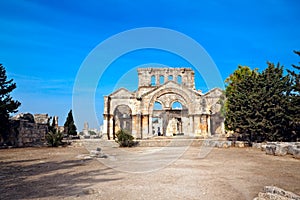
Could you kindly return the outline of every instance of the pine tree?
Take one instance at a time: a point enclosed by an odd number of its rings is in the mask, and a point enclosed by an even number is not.
[[[14,113],[18,111],[17,109],[21,104],[20,102],[16,101],[14,101],[10,95],[11,92],[16,88],[16,84],[14,82],[13,84],[13,79],[7,80],[6,71],[4,67],[0,63],[0,135],[5,143],[7,139],[8,134],[9,130],[9,117],[10,113]]]
[[[226,113],[225,122],[225,126],[227,130],[231,130],[239,134],[243,140],[247,140],[251,137],[251,133],[250,133],[248,128],[249,126],[248,121],[249,115],[252,115],[248,111],[251,106],[248,101],[252,98],[248,97],[254,92],[252,92],[257,74],[257,70],[252,70],[246,66],[238,66],[238,69],[228,78],[225,81],[227,85],[225,92],[226,97],[225,108],[225,115]]]
[[[291,129],[291,140],[295,140],[300,139],[300,66],[293,65],[291,66],[295,69],[293,71],[289,70],[288,71],[290,75],[291,79],[290,80],[289,99],[289,111],[291,123],[290,125]],[[295,51],[293,52],[299,56],[300,56],[300,51]]]
[[[75,124],[74,121],[72,113],[72,110],[70,110],[67,117],[66,122],[64,124],[64,130],[65,134],[70,135],[77,135],[77,131],[76,131],[77,129]]]
[[[285,141],[289,140],[290,131],[289,130],[290,118],[289,120],[288,101],[287,93],[289,86],[289,76],[283,74],[283,67],[278,64],[276,67],[273,63],[268,63],[268,67],[260,74],[259,82],[260,80],[260,88],[259,92],[261,97],[262,106],[260,112],[261,117],[262,115],[262,129],[259,131],[263,133],[265,140],[270,141]]]

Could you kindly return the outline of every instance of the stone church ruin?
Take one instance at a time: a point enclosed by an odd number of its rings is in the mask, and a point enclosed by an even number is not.
[[[204,94],[195,88],[194,71],[190,68],[138,68],[138,89],[132,92],[124,88],[121,88],[107,96],[104,97],[104,110],[103,133],[107,135],[108,139],[114,139],[118,130],[122,129],[126,130],[136,138],[150,138],[154,136],[171,136],[182,135],[192,137],[208,137],[224,133],[224,119],[221,115],[220,111],[221,107],[219,100],[222,95],[222,90],[217,87]]]

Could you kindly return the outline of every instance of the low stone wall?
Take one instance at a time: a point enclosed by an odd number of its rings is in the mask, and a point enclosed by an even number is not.
[[[231,141],[227,141],[223,140],[225,141],[213,140],[204,140],[203,145],[203,146],[214,147],[223,148],[227,148],[233,146],[233,142]]]
[[[296,158],[300,158],[300,142],[269,142],[265,143],[253,143],[252,146],[254,148],[262,149],[261,150],[266,152],[266,154],[270,155],[283,156],[287,155],[291,155]]]
[[[291,192],[287,191],[277,187],[273,186],[265,186],[264,189],[264,191],[259,193],[257,198],[256,196],[253,200],[300,200],[300,196]]]

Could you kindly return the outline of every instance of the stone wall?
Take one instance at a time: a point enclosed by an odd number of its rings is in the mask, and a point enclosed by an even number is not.
[[[9,138],[7,143],[12,146],[19,147],[36,146],[43,145],[45,142],[45,136],[48,132],[48,122],[50,118],[49,118],[47,114],[37,114],[33,116],[32,114],[28,113],[21,113],[10,119],[10,131]]]

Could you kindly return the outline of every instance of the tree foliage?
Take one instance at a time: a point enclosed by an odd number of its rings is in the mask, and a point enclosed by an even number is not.
[[[53,147],[56,147],[62,144],[63,134],[56,130],[48,132],[48,134],[46,136],[46,140],[48,144],[49,145]]]
[[[13,82],[13,79],[7,80],[6,70],[5,69],[1,63],[0,65],[0,132],[1,136],[4,141],[4,143],[7,139],[8,134],[9,130],[9,119],[10,113],[14,113],[18,111],[17,109],[22,104],[18,101],[13,100],[10,94],[16,87],[16,83]]]
[[[132,147],[134,145],[133,136],[129,134],[129,133],[125,131],[127,130],[121,130],[123,129],[119,130],[116,134],[117,139],[116,141],[119,145],[121,147]]]
[[[227,86],[225,91],[226,95],[225,111],[226,113],[225,124],[226,130],[231,130],[239,134],[240,139],[252,142],[253,141],[293,141],[299,138],[299,121],[299,92],[297,82],[299,83],[299,75],[292,71],[285,76],[283,67],[278,64],[276,66],[272,63],[267,63],[268,67],[260,73],[256,70],[252,70],[248,67],[239,67],[230,77],[226,79]]]
[[[64,124],[64,130],[65,134],[70,135],[77,135],[77,129],[75,124],[74,121],[72,113],[72,110],[70,110],[68,114],[67,118]]]
[[[291,119],[291,126],[294,131],[293,132],[294,137],[298,137],[299,139],[300,129],[300,66],[294,65],[292,65],[292,66],[294,70],[288,70],[288,74],[289,73],[291,78],[290,81],[291,88],[290,89],[290,101],[289,108]],[[300,56],[300,51],[295,51],[293,52],[299,56]]]

